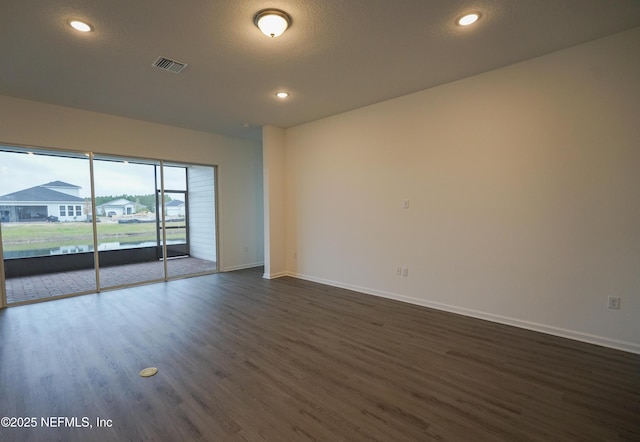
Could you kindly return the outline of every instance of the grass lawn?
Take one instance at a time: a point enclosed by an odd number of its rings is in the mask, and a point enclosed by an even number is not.
[[[40,223],[2,223],[2,235],[3,251],[19,251],[33,249],[53,248],[63,246],[93,244],[93,238],[92,223],[82,222]],[[97,224],[98,242],[123,241],[139,242],[156,240],[156,223],[142,223],[120,224],[113,222],[102,222]],[[167,229],[167,239],[185,239],[185,229]],[[184,220],[173,223],[169,222],[166,226],[184,226]]]

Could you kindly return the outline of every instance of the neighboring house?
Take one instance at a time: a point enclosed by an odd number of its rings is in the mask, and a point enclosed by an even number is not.
[[[87,217],[88,203],[78,195],[81,187],[60,181],[55,181],[37,186],[0,196],[0,221],[5,222],[21,222],[55,220],[60,221],[86,221]]]
[[[171,216],[184,217],[185,215],[185,202],[178,200],[172,200],[166,203],[165,202],[165,207],[166,215],[164,216],[173,217]]]
[[[100,205],[96,206],[97,211],[97,215],[102,216],[114,216],[134,214],[147,207],[142,205],[128,200],[123,198],[119,198]]]

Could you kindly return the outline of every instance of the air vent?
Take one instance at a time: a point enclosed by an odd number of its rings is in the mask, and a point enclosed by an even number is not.
[[[177,61],[162,57],[158,57],[154,63],[152,64],[154,67],[174,73],[179,73],[188,65]]]

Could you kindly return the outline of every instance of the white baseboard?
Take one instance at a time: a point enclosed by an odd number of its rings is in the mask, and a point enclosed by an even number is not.
[[[274,279],[284,277],[290,275],[286,272],[279,272],[275,273],[269,273],[271,274],[264,273],[263,276],[264,279]]]
[[[220,270],[222,272],[227,272],[246,269],[258,267],[262,266],[265,264],[262,262],[258,262],[260,263],[255,263],[245,264],[234,266],[226,267]]]
[[[403,302],[458,314],[530,330],[561,337],[633,353],[640,354],[640,345],[630,342],[615,340],[603,337],[532,322],[475,310],[425,300],[367,288],[297,273],[288,272],[288,276],[367,294]]]

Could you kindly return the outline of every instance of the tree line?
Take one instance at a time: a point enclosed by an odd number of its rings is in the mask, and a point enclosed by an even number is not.
[[[99,206],[108,202],[122,198],[135,203],[141,206],[145,206],[150,212],[155,212],[156,200],[156,194],[137,195],[133,195],[123,194],[122,195],[108,196],[96,196],[96,206]],[[165,194],[165,204],[173,199],[170,196]]]

